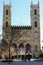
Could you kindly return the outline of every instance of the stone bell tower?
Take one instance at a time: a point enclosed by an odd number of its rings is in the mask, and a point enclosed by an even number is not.
[[[31,20],[32,31],[33,41],[33,50],[34,54],[39,54],[41,48],[40,47],[40,11],[39,0],[38,0],[38,4],[33,4],[33,2],[31,2],[31,8],[30,12]]]
[[[8,34],[9,30],[10,32],[9,28],[11,25],[11,3],[10,1],[10,5],[6,5],[4,2],[3,7],[3,27],[2,36],[3,38],[7,38]]]

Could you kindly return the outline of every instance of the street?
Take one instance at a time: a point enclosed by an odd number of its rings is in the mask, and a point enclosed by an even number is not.
[[[43,65],[43,61],[26,61],[28,62],[22,61],[15,61],[17,62],[12,62],[9,64],[9,62],[0,62],[0,65],[39,65]]]

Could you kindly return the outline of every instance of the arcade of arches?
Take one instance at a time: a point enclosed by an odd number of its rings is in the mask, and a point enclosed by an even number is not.
[[[31,53],[31,47],[29,43],[27,43],[24,47],[23,43],[19,44],[19,45],[18,47],[16,43],[13,43],[10,47],[10,55],[15,57],[16,59],[18,54],[19,58],[21,55],[24,55],[28,53]],[[9,54],[5,52],[1,54],[3,55],[2,56],[3,58],[8,57]]]
[[[29,43],[27,43],[24,47],[23,43],[19,44],[19,45],[18,47],[15,43],[12,45],[12,49],[13,47],[15,51],[15,54],[21,55],[25,55],[27,53],[31,53],[31,47]],[[18,52],[19,52],[19,53],[18,54]]]

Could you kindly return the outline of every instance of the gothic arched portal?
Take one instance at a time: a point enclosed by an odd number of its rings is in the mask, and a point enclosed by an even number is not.
[[[17,53],[17,46],[14,42],[12,45],[12,49],[14,50],[12,53],[12,55],[16,55]]]
[[[31,48],[30,44],[26,44],[26,53],[30,53],[31,52]]]
[[[19,44],[19,48],[24,48],[24,46],[21,42],[21,44]]]
[[[21,55],[25,53],[24,48],[24,46],[21,42],[21,44],[19,44],[19,54]]]

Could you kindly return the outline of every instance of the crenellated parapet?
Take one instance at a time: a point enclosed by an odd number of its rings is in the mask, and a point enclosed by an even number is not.
[[[12,29],[27,29],[31,30],[32,27],[30,26],[11,26]]]

